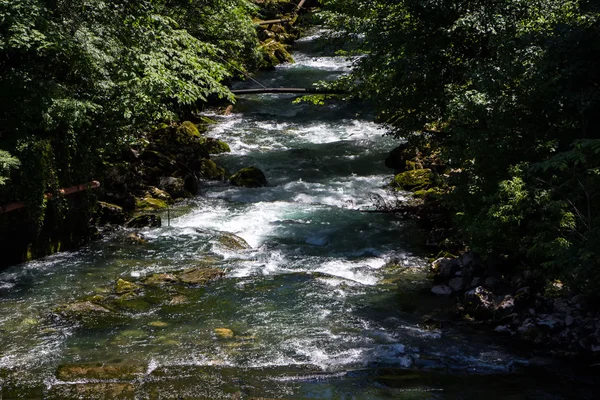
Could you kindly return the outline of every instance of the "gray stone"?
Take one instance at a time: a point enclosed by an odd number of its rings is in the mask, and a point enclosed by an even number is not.
[[[572,316],[568,315],[565,319],[565,325],[568,327],[572,325],[574,321],[574,318]]]
[[[509,333],[514,334],[511,329],[510,329],[508,325],[500,325],[495,328],[495,332],[502,333]]]
[[[471,265],[475,259],[475,256],[473,252],[469,251],[468,251],[461,256],[461,263],[463,267],[465,267]]]
[[[464,279],[459,277],[455,277],[457,278],[453,278],[449,281],[448,285],[452,290],[453,291],[459,291],[463,289],[464,283]]]
[[[449,278],[453,276],[455,272],[457,272],[460,268],[460,263],[457,259],[443,258],[439,258],[432,263],[432,270],[437,272],[440,276]]]
[[[489,290],[480,286],[467,292],[464,296],[464,302],[463,304],[464,308],[470,315],[481,318],[489,318],[493,316],[496,306],[494,294]]]
[[[437,285],[431,288],[431,293],[441,296],[448,296],[452,293],[452,289],[446,285]]]

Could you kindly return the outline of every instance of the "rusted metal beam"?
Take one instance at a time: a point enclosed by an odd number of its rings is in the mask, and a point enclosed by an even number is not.
[[[86,184],[81,184],[65,188],[60,189],[58,192],[59,195],[64,196],[79,192],[90,189],[95,189],[100,187],[100,182],[96,181],[93,181]],[[25,202],[15,202],[0,207],[0,214],[6,213],[20,209],[25,207]],[[45,193],[45,199],[50,199],[55,196],[51,193]]]

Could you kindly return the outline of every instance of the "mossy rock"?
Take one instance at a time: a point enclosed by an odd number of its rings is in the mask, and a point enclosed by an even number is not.
[[[131,312],[146,312],[152,308],[152,304],[144,298],[139,296],[134,292],[129,292],[116,299],[111,302],[111,307],[120,310],[125,310]]]
[[[433,188],[425,189],[421,189],[414,192],[413,196],[420,199],[429,200],[434,200],[438,199],[442,196],[443,192],[443,190],[439,188],[435,187]]]
[[[155,199],[161,200],[167,203],[172,203],[172,199],[171,195],[167,192],[156,187],[150,187],[147,192],[147,196],[145,197],[151,197]]]
[[[267,181],[265,176],[263,172],[259,169],[253,166],[244,168],[239,171],[233,175],[230,179],[230,183],[236,186],[252,188],[262,187],[267,185]]]
[[[230,146],[226,143],[220,140],[212,138],[207,138],[206,143],[205,141],[204,145],[209,154],[218,154],[231,152]]]
[[[112,327],[120,324],[124,321],[122,317],[111,309],[90,301],[80,301],[60,306],[54,310],[55,313],[69,321],[78,323],[87,328],[97,328]]]
[[[195,285],[204,285],[213,280],[221,278],[225,276],[225,274],[222,270],[214,268],[197,268],[184,271],[178,277],[181,282],[186,284]]]
[[[136,209],[143,211],[150,211],[164,209],[168,207],[168,205],[166,201],[155,198],[150,197],[146,197],[142,199],[136,199]]]
[[[199,119],[201,124],[204,125],[212,125],[217,124],[217,120],[216,120],[213,118],[206,116],[200,116]]]
[[[234,333],[231,329],[225,328],[217,328],[215,329],[214,330],[215,335],[216,334],[218,338],[225,339],[229,339],[234,337]]]
[[[289,52],[287,46],[279,42],[272,38],[268,38],[260,45],[259,50],[263,53],[264,66],[268,68],[274,67],[282,63],[294,63],[294,59]]]
[[[159,187],[163,190],[167,192],[174,198],[183,198],[190,197],[190,193],[185,189],[185,180],[181,178],[169,176],[170,177],[161,177],[159,181]]]
[[[117,205],[105,202],[99,201],[98,204],[96,213],[98,217],[98,223],[102,224],[102,225],[110,223],[111,224],[121,224],[125,222],[126,218],[123,208]]]
[[[393,186],[399,189],[406,190],[413,190],[426,189],[432,184],[434,176],[433,172],[429,169],[416,169],[407,171],[397,174],[391,184]]]
[[[143,214],[133,218],[127,222],[126,226],[130,228],[156,227],[161,227],[161,217],[151,214]]]
[[[137,291],[141,289],[141,287],[132,282],[127,281],[121,278],[119,278],[116,283],[115,288],[115,293],[118,294],[123,294]]]
[[[60,380],[65,381],[72,381],[85,379],[108,380],[123,380],[127,381],[136,379],[144,374],[146,370],[146,366],[142,365],[132,365],[110,364],[106,365],[98,364],[73,364],[71,365],[63,365],[59,366],[56,373],[56,377]]]
[[[79,302],[71,303],[60,306],[55,311],[56,313],[65,317],[78,319],[81,318],[86,318],[90,316],[101,315],[106,315],[112,313],[112,311],[105,307],[90,301],[83,301]]]
[[[251,249],[251,246],[242,238],[236,235],[229,233],[220,233],[217,239],[218,243],[225,248],[232,250],[240,250]]]
[[[161,321],[153,321],[148,324],[148,325],[155,328],[163,328],[169,326],[169,323],[168,323]]]
[[[164,273],[154,274],[147,278],[144,282],[145,285],[152,286],[159,286],[177,283],[178,279],[174,274]]]
[[[200,173],[203,178],[213,180],[223,180],[225,177],[225,170],[222,168],[217,166],[215,162],[209,159],[201,159]]]
[[[184,136],[189,137],[197,137],[197,138],[201,137],[200,133],[197,126],[191,122],[189,121],[183,121],[177,129],[177,133]]]

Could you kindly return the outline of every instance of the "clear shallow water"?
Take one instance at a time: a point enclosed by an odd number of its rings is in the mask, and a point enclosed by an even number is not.
[[[569,398],[572,394],[587,396],[585,382],[578,382],[583,392],[571,391],[559,378],[548,380],[549,370],[524,369],[530,362],[483,337],[423,325],[423,314],[433,314],[447,305],[427,295],[420,231],[397,216],[359,212],[372,207],[372,195],[390,196],[381,186],[392,176],[383,164],[384,155],[396,145],[368,117],[360,105],[333,104],[323,107],[292,103],[293,95],[260,95],[240,99],[232,115],[220,118],[209,134],[229,142],[234,152],[215,159],[231,172],[252,164],[264,170],[270,186],[256,189],[237,188],[222,183],[204,182],[201,195],[176,211],[169,227],[142,230],[149,243],[143,246],[121,244],[119,234],[74,253],[61,254],[0,272],[0,376],[4,399],[23,396],[53,398],[354,398],[358,399],[417,398]],[[117,310],[119,320],[91,328],[55,318],[52,311],[61,305],[112,291],[117,278],[138,282],[153,274],[177,271],[205,264],[225,270],[226,278],[201,287],[175,287],[157,291],[146,289],[142,295]],[[320,79],[332,79],[350,68],[349,61],[316,50],[317,34],[298,42],[297,63],[257,76],[265,86],[306,86]],[[136,377],[58,379],[57,367],[74,364],[97,364],[141,367]],[[218,232],[231,232],[246,240],[252,249],[234,250],[218,244]],[[219,337],[217,329],[231,329],[232,338]]]

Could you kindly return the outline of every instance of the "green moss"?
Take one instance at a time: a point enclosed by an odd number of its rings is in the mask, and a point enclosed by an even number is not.
[[[231,152],[230,146],[226,143],[220,140],[216,139],[209,138],[204,144],[204,145],[206,149],[209,154],[219,154],[224,153]]]
[[[120,278],[117,282],[115,288],[115,292],[118,294],[122,294],[135,291],[141,288],[137,285],[133,283]]]
[[[200,173],[203,178],[208,179],[217,180],[221,180],[225,178],[225,170],[222,168],[217,166],[212,160],[208,159],[202,159],[201,162]]]
[[[259,48],[263,55],[264,63],[266,67],[273,67],[285,62],[292,63],[295,61],[289,52],[286,46],[280,43],[272,38],[268,38],[263,42]]]
[[[190,137],[200,137],[200,133],[196,125],[189,121],[185,121],[181,123],[181,124],[177,129],[177,130],[180,135],[184,135]]]
[[[425,189],[430,186],[433,180],[433,172],[429,169],[417,169],[413,170],[407,171],[397,174],[391,184],[393,186],[399,189],[406,190],[416,190]]]
[[[431,200],[439,199],[443,193],[443,190],[439,188],[435,187],[427,189],[422,189],[418,190],[413,193],[413,196],[417,198]]]
[[[146,197],[142,199],[136,199],[136,207],[138,210],[145,211],[164,209],[168,207],[168,203],[166,201],[150,197]]]
[[[259,169],[255,167],[247,167],[249,168],[244,168],[239,171],[230,178],[230,182],[234,185],[237,186],[253,188],[265,186],[267,185],[267,181],[265,176],[263,172]]]

